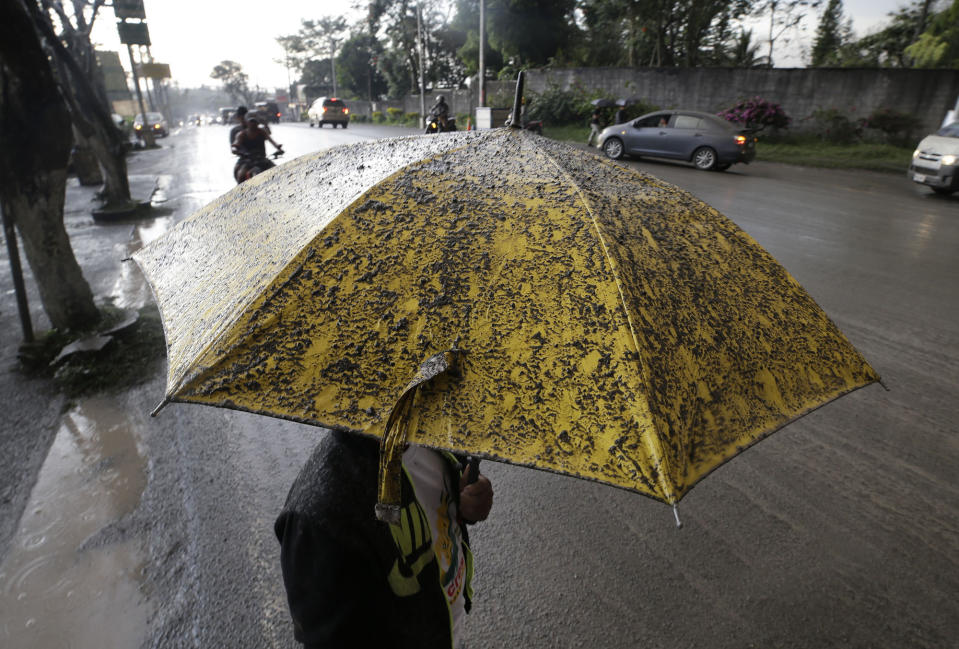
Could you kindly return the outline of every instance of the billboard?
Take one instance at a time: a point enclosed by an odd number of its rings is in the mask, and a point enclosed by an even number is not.
[[[148,28],[146,23],[132,23],[122,22],[117,24],[120,40],[122,44],[131,45],[140,45],[151,46],[149,35]]]
[[[142,63],[138,66],[140,76],[146,78],[159,79],[170,78],[171,74],[169,64],[159,63]]]
[[[114,0],[114,8],[116,17],[121,20],[129,18],[142,19],[146,19],[143,0]]]

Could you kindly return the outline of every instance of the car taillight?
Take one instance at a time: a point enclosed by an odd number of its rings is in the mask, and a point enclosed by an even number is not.
[[[349,113],[349,109],[347,108],[343,108],[343,112],[344,114],[348,114]]]
[[[324,114],[327,110],[327,107],[324,106],[322,110],[323,110]]]
[[[746,136],[742,135],[737,135],[736,137],[735,135],[735,140],[736,144],[741,146],[746,144],[747,140]]]
[[[276,115],[277,118],[280,118],[281,117],[281,113],[277,112]]]

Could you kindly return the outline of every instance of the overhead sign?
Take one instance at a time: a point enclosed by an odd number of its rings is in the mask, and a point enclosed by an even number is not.
[[[171,74],[169,64],[159,63],[143,63],[139,65],[140,77],[158,79],[171,78]]]
[[[135,23],[119,22],[117,25],[121,43],[128,45],[140,45],[151,46],[149,35],[147,23]]]
[[[142,19],[146,19],[143,0],[114,0],[114,8],[116,17],[120,19],[125,19],[129,18]]]

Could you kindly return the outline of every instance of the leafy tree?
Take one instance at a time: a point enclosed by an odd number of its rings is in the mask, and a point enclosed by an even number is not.
[[[239,63],[229,60],[223,60],[220,64],[216,65],[210,75],[211,78],[222,82],[226,91],[234,101],[239,101],[248,104],[254,103],[254,95],[249,86],[248,75],[242,71],[242,67]]]
[[[726,63],[729,67],[748,68],[756,67],[767,64],[766,58],[758,56],[759,44],[752,42],[753,31],[742,29],[727,51],[727,59]]]
[[[336,65],[341,94],[356,98],[377,99],[384,96],[387,90],[387,83],[377,68],[381,54],[378,42],[365,31],[352,33],[344,43],[337,58]]]
[[[732,2],[716,0],[579,0],[583,32],[578,51],[583,65],[656,66],[728,65],[736,38],[731,26],[750,12],[751,0],[736,0]]]
[[[840,51],[843,44],[843,11],[842,0],[829,0],[820,19],[811,55],[811,67],[822,67],[828,65],[835,65],[838,61]]]
[[[954,0],[950,7],[934,16],[925,30],[921,33],[917,41],[905,48],[905,54],[911,59],[914,66],[926,68],[938,67],[959,68],[959,0]]]
[[[301,83],[311,85],[319,71],[316,67],[315,61],[325,61],[330,67],[329,75],[322,75],[332,82],[333,89],[329,93],[335,94],[336,79],[335,74],[335,63],[338,47],[345,41],[347,30],[347,22],[342,16],[332,17],[327,16],[316,20],[301,20],[301,26],[297,33],[278,37],[277,41],[284,49],[288,65],[300,75],[305,71],[307,64],[313,63],[311,73],[315,77],[311,80],[301,79]]]
[[[777,41],[784,43],[789,43],[789,34],[793,31],[801,28],[801,24],[808,10],[818,8],[822,0],[760,0],[753,5],[753,15],[757,17],[768,17],[769,24],[768,35],[768,64],[771,68],[774,63],[774,46]]]
[[[92,294],[73,253],[63,220],[67,162],[72,139],[70,119],[47,53],[41,45],[36,6],[27,4],[30,0],[10,0],[4,3],[4,17],[0,24],[0,139],[4,144],[4,153],[0,158],[0,210],[13,221],[23,240],[25,253],[36,280],[44,310],[55,328],[63,330],[82,330],[94,325],[101,318]]]
[[[846,44],[841,48],[839,59],[841,65],[849,67],[909,67],[909,62],[905,49],[916,40],[917,34],[922,33],[923,15],[923,2],[915,2],[889,14],[890,22],[886,27],[877,32]]]

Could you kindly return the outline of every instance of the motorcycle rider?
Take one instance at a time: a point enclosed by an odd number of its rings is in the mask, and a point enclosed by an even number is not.
[[[436,103],[430,108],[430,114],[436,118],[440,131],[444,132],[448,130],[448,122],[447,118],[449,113],[449,107],[446,102],[445,97],[443,94],[437,96]]]
[[[231,150],[240,157],[234,168],[234,176],[238,184],[246,179],[247,175],[255,161],[265,161],[269,163],[268,168],[274,166],[266,157],[265,141],[269,141],[279,153],[283,153],[282,146],[274,141],[269,132],[260,127],[259,121],[255,118],[246,119],[243,130],[237,130]]]
[[[231,150],[238,133],[246,128],[246,116],[249,112],[246,106],[241,105],[236,108],[233,119],[237,123],[231,128],[229,136],[231,148]],[[261,129],[265,131],[267,135],[271,135],[271,132],[267,124],[262,124]]]

